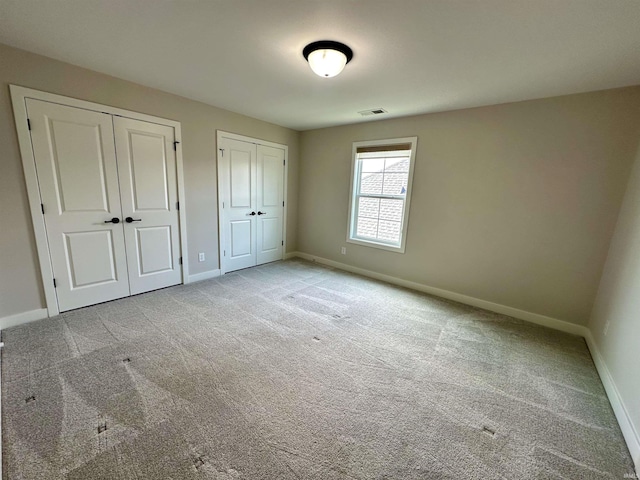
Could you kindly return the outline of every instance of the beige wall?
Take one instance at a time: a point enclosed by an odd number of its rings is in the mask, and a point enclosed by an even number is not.
[[[34,242],[8,89],[10,83],[180,121],[182,126],[191,275],[218,268],[215,148],[215,130],[219,129],[290,145],[288,226],[287,233],[288,251],[298,250],[340,262],[521,309],[583,324],[589,316],[627,178],[640,138],[640,86],[614,90],[316,130],[299,133],[295,131],[6,46],[0,45],[0,165],[0,318],[44,307]],[[345,243],[352,141],[418,135],[419,139],[407,247],[405,255]],[[207,262],[197,263],[197,252],[206,252]],[[343,245],[347,245],[347,256],[338,254]],[[302,192],[298,208],[298,186]]]
[[[301,132],[300,194],[298,244],[300,251],[350,265],[579,324],[587,323],[628,176],[640,139],[640,87],[628,88],[404,118]],[[406,251],[405,255],[346,243],[352,142],[418,135],[418,144]],[[340,255],[340,246],[347,246],[347,255]]]
[[[636,432],[640,432],[640,371],[638,367],[638,353],[640,349],[640,148],[620,213],[589,324],[592,335],[615,384]],[[640,456],[636,450],[634,461],[640,468]],[[604,330],[608,321],[609,327],[605,336]],[[636,445],[640,439],[636,437]]]
[[[190,275],[219,268],[217,231],[216,129],[223,130],[289,145],[289,163],[287,249],[291,251],[296,249],[297,189],[298,181],[299,137],[298,132],[180,97],[16,49],[0,44],[0,314],[0,318],[45,307],[23,173],[15,129],[8,85],[14,84],[179,121],[182,125],[182,140],[186,193],[186,203]],[[197,252],[205,252],[207,260],[201,263],[197,261]]]

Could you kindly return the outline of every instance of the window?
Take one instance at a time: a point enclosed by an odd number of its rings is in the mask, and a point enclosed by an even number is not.
[[[403,253],[405,249],[411,187],[417,137],[364,142],[354,142],[353,147],[353,159],[350,210],[347,242],[355,243]]]

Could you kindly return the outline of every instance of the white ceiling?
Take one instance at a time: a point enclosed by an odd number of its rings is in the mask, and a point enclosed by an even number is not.
[[[379,119],[640,84],[640,0],[0,0],[0,42],[298,130]],[[324,39],[342,41],[354,50],[354,58],[339,77],[325,79],[313,74],[300,53],[307,43]],[[356,112],[381,106],[390,113],[365,119]]]

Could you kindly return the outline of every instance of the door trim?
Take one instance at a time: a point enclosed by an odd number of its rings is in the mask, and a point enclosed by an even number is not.
[[[47,102],[124,117],[167,126],[174,128],[176,142],[176,170],[178,187],[180,234],[180,248],[183,259],[182,270],[182,283],[187,283],[189,279],[185,202],[185,190],[184,183],[181,130],[180,122],[86,101],[10,84],[10,90],[18,140],[27,190],[29,205],[35,237],[43,289],[48,317],[56,316],[60,313],[53,281],[53,272],[44,219],[41,210],[41,200],[34,155],[27,120],[26,98],[30,98]]]
[[[285,162],[284,167],[283,192],[284,204],[283,223],[282,230],[283,240],[282,259],[284,259],[286,254],[287,240],[286,235],[287,231],[288,195],[288,170],[289,166],[288,151],[288,145],[281,144],[220,130],[217,130],[216,141],[216,156],[217,160],[216,165],[218,205],[218,251],[219,257],[220,275],[224,275],[226,272],[223,260],[223,242],[224,236],[223,221],[222,192],[220,186],[220,173],[221,151],[219,147],[223,138],[232,139],[255,144],[283,149]]]

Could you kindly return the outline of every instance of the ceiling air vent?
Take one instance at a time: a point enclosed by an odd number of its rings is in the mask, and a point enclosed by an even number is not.
[[[357,112],[361,115],[364,116],[378,115],[388,113],[385,109],[381,108],[376,108],[374,109],[366,110]]]

